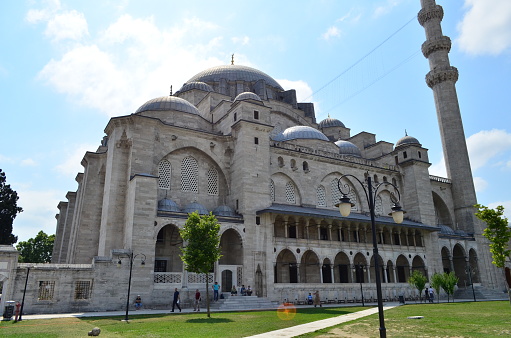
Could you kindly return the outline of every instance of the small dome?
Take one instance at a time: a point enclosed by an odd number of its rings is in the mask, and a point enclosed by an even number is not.
[[[237,102],[235,101],[249,100],[249,99],[258,101],[262,101],[260,97],[256,94],[252,92],[243,92],[236,96],[235,100],[233,101]]]
[[[135,114],[140,113],[146,111],[173,111],[171,110],[179,111],[187,113],[199,115],[199,112],[195,106],[189,102],[181,98],[174,96],[165,96],[157,98],[148,101],[136,110]]]
[[[176,202],[166,198],[164,198],[158,202],[158,210],[163,211],[177,212],[181,212],[180,208],[179,207]]]
[[[415,145],[422,146],[420,142],[415,138],[411,136],[406,135],[400,139],[396,142],[395,148],[406,145]]]
[[[179,92],[183,92],[194,89],[197,89],[208,92],[213,92],[213,88],[209,85],[203,82],[195,81],[191,82],[189,82],[184,84],[179,91]]]
[[[339,147],[339,154],[344,155],[349,155],[357,157],[361,157],[361,152],[359,148],[354,144],[348,141],[340,140],[339,140],[334,143]]]
[[[235,217],[236,215],[234,211],[228,206],[224,205],[214,208],[213,215],[220,216],[231,217]]]
[[[345,128],[345,126],[340,120],[333,118],[328,117],[320,122],[319,125],[320,128],[337,127],[341,127]]]
[[[296,139],[316,139],[320,140],[329,141],[329,140],[323,133],[316,129],[308,126],[295,126],[288,128],[281,133],[272,138],[276,141],[286,141]]]
[[[447,235],[455,235],[455,231],[454,233],[453,229],[446,225],[439,225],[440,229],[440,234]]]
[[[188,214],[196,211],[201,215],[205,215],[209,214],[209,211],[202,205],[196,202],[194,202],[187,205],[187,206],[183,208],[182,212],[184,212]]]

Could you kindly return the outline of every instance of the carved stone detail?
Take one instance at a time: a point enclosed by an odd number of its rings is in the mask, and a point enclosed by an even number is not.
[[[429,87],[432,88],[436,85],[442,82],[447,81],[451,81],[455,83],[458,79],[458,72],[457,68],[450,66],[448,67],[450,68],[438,69],[434,69],[429,72],[426,76],[426,82]]]
[[[449,37],[445,36],[440,36],[442,37],[438,37],[425,41],[422,45],[422,52],[425,57],[428,58],[430,54],[436,51],[443,50],[447,51],[447,53],[450,51],[451,47],[451,41]]]
[[[444,14],[443,9],[440,5],[436,5],[436,6],[421,9],[418,14],[418,20],[421,26],[424,26],[425,23],[430,20],[435,18],[436,19],[442,20]]]

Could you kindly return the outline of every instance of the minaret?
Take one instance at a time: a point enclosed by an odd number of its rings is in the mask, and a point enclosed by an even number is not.
[[[455,85],[458,78],[458,70],[450,65],[448,54],[451,47],[451,42],[450,38],[442,34],[441,22],[443,17],[443,8],[436,4],[435,0],[421,0],[422,8],[418,14],[418,21],[425,28],[426,40],[422,46],[423,55],[428,59],[430,66],[430,71],[426,76],[426,83],[433,90],[445,161],[448,176],[451,180],[456,224],[456,228],[472,233],[482,231],[482,229],[474,229],[477,222],[474,214],[475,210],[473,206],[477,203],[462,121]]]

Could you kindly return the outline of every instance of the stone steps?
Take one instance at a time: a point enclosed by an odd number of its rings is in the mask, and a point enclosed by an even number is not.
[[[223,311],[231,311],[249,310],[270,309],[274,309],[278,307],[278,302],[273,302],[266,298],[254,296],[232,296],[228,295],[225,299],[221,299],[217,302],[213,302],[211,307]]]
[[[470,286],[465,288],[459,288],[455,291],[454,296],[455,299],[472,299],[475,292],[476,301],[478,299],[484,300],[483,299],[487,300],[492,299],[498,299],[507,300],[508,298],[507,293],[492,289],[488,289],[484,287],[474,285],[474,292],[472,292],[472,288]]]

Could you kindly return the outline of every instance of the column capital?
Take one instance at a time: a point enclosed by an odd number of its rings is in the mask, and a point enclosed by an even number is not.
[[[439,5],[435,5],[435,6],[424,8],[422,8],[419,12],[417,17],[420,24],[422,27],[428,21],[432,19],[438,19],[440,22],[443,18],[444,14],[443,8]]]

